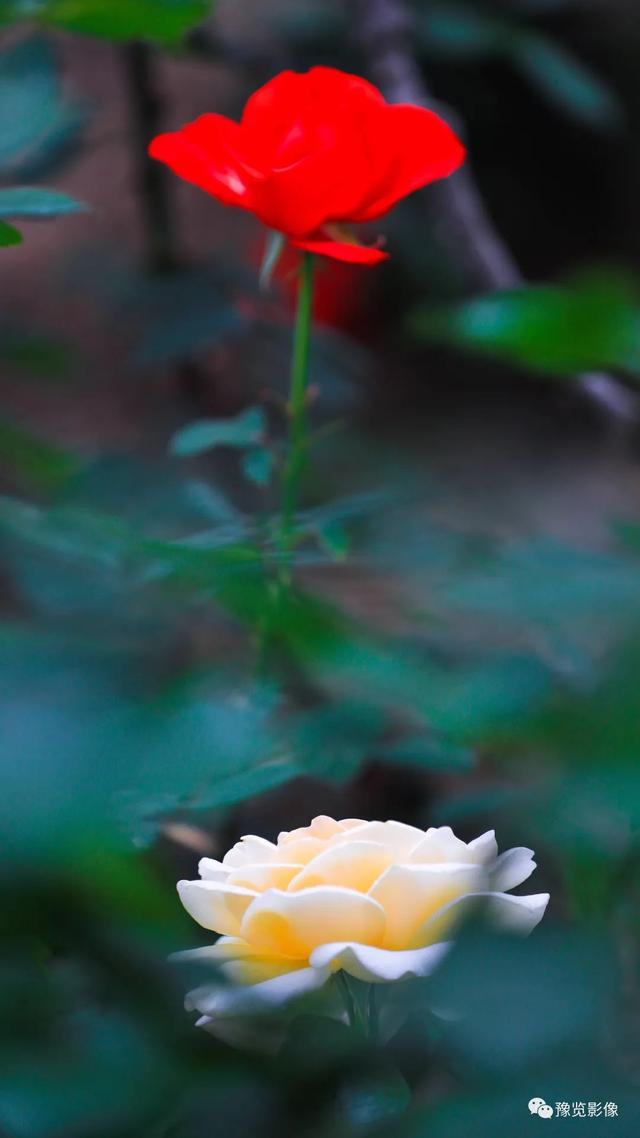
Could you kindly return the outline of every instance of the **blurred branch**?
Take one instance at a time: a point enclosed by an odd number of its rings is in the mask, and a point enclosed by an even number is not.
[[[150,160],[147,151],[149,141],[162,129],[163,102],[156,74],[154,49],[146,43],[136,41],[123,47],[123,56],[130,94],[130,111],[133,123],[133,147],[137,181],[145,231],[145,244],[144,257],[146,270],[152,274],[176,271],[183,265],[183,259],[179,250],[165,171],[161,164]],[[181,389],[188,402],[199,410],[206,403],[207,379],[198,361],[185,358],[178,367],[178,377]]]
[[[526,282],[509,249],[496,230],[468,164],[451,177],[428,188],[428,203],[435,223],[437,234],[447,254],[463,271],[473,291],[500,290],[520,287]],[[426,85],[412,49],[412,17],[406,0],[352,0],[356,34],[363,48],[373,79],[391,102],[417,104],[436,110],[455,126],[453,113],[436,103]],[[640,403],[636,394],[612,377],[602,373],[590,373],[579,376],[577,381],[582,392],[618,423],[636,421],[640,416]]]
[[[179,263],[165,172],[161,164],[150,161],[147,154],[148,141],[159,131],[162,108],[161,99],[153,70],[153,50],[147,43],[133,42],[123,48],[125,68],[130,92],[130,108],[133,125],[133,141],[136,176],[145,226],[145,259],[148,270],[153,273],[167,271],[177,268]]]

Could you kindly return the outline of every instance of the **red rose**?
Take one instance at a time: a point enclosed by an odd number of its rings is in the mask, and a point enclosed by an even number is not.
[[[298,248],[354,263],[373,264],[388,256],[378,249],[361,246],[342,226],[377,220],[407,195],[433,181],[451,174],[464,160],[464,148],[451,129],[435,113],[413,105],[388,105],[374,86],[362,79],[331,68],[317,67],[304,74],[284,71],[249,97],[240,124],[218,114],[205,114],[176,132],[163,134],[153,139],[148,152],[186,180],[201,187],[224,204],[236,206],[254,213],[266,226],[285,235]]]

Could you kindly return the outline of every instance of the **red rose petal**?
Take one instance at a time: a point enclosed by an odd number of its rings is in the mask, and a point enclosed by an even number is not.
[[[178,131],[158,136],[148,149],[151,156],[165,162],[177,175],[209,192],[221,202],[251,211],[266,225],[286,235],[298,247],[353,264],[376,264],[388,257],[382,250],[332,238],[330,225],[376,220],[404,197],[432,181],[448,176],[463,162],[465,150],[449,126],[433,112],[412,105],[388,105],[374,86],[359,77],[330,68],[318,67],[301,74],[286,70],[259,89],[247,102],[240,125],[218,114],[205,115]]]
[[[163,162],[185,180],[198,186],[214,196],[224,204],[250,209],[251,185],[256,173],[243,157],[244,140],[239,125],[221,115],[207,114],[200,117],[180,130],[159,135],[149,145],[150,156]]]
[[[377,125],[377,146],[373,150],[374,164],[377,168],[377,177],[373,177],[369,197],[351,218],[355,223],[375,220],[387,213],[398,201],[433,181],[449,176],[464,162],[465,149],[451,128],[435,113],[424,108],[403,104],[384,107]]]
[[[328,237],[308,238],[310,239],[293,240],[292,244],[299,249],[347,263],[372,266],[388,259],[389,254],[377,247],[363,245],[356,243],[335,241]]]

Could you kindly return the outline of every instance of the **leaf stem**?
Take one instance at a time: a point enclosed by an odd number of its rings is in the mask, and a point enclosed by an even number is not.
[[[284,560],[284,578],[289,581],[288,557],[295,528],[295,518],[298,500],[300,478],[306,462],[308,447],[307,424],[307,389],[311,333],[314,278],[314,256],[304,252],[301,266],[292,359],[288,408],[289,426],[287,452],[282,478],[282,507],[280,531],[280,545]]]
[[[379,1022],[376,984],[370,983],[369,985],[367,999],[367,1021],[368,1035],[371,1040],[376,1041],[378,1037],[378,1028]]]
[[[342,969],[336,973],[336,980],[341,990],[341,994],[347,1014],[349,1025],[352,1029],[358,1028],[359,1018],[355,999],[350,987],[347,975]]]
[[[266,603],[260,624],[257,630],[257,674],[266,673],[270,647],[283,605],[291,587],[291,550],[296,528],[296,516],[300,477],[305,465],[308,448],[307,419],[307,390],[312,318],[314,275],[314,256],[304,252],[301,262],[287,410],[288,432],[285,457],[281,479],[281,512],[275,535],[279,557],[275,575],[268,584]]]

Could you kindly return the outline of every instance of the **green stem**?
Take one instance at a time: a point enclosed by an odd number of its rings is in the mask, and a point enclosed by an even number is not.
[[[314,256],[305,252],[302,259],[298,295],[288,408],[289,427],[287,455],[282,476],[282,507],[280,537],[281,551],[285,560],[284,574],[288,581],[288,569],[286,563],[295,531],[295,518],[297,507],[300,478],[306,462],[308,446],[307,431],[307,390],[311,332],[314,278]]]
[[[307,390],[312,318],[314,275],[314,256],[304,252],[301,263],[287,411],[288,419],[288,433],[286,453],[282,474],[281,489],[282,499],[280,520],[276,538],[280,560],[278,570],[270,585],[262,622],[257,631],[258,673],[262,675],[266,671],[269,651],[273,637],[273,627],[277,627],[280,609],[291,585],[291,550],[296,528],[296,516],[300,478],[305,464],[308,450],[307,427]]]
[[[350,1028],[355,1029],[358,1025],[359,1019],[355,999],[351,990],[348,979],[344,971],[340,970],[335,974],[337,982],[340,988],[343,1001],[346,1009]]]
[[[367,1001],[367,1017],[368,1035],[371,1040],[376,1041],[378,1037],[378,1027],[379,1021],[376,985],[370,982],[369,987]]]

